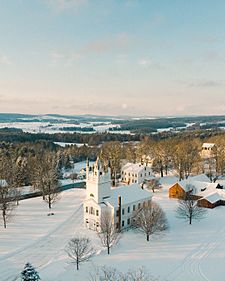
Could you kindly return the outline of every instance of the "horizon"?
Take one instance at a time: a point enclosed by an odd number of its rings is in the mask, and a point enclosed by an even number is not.
[[[30,1],[17,0],[2,2],[0,13],[1,20],[0,33],[2,40],[0,51],[0,112],[42,115],[50,114],[71,115],[81,115],[150,117],[189,116],[225,116],[225,80],[223,75],[225,71],[224,37],[225,21],[224,13],[225,1],[219,0],[214,3],[209,0],[190,1],[178,0],[171,2],[160,0],[156,3],[152,0],[140,2],[136,0],[109,0],[105,1],[75,0],[36,0]]]

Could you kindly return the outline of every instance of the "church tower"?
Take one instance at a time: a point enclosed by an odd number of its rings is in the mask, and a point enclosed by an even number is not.
[[[87,199],[93,198],[98,204],[102,202],[106,198],[110,197],[111,193],[111,170],[109,166],[106,171],[98,157],[90,172],[89,162],[87,160],[86,167],[86,195]]]

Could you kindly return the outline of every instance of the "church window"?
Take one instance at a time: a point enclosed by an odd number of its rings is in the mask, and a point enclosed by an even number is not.
[[[90,213],[93,214],[94,214],[94,208],[92,206],[90,209]]]

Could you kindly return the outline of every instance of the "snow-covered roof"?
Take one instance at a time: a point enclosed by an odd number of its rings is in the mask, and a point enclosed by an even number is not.
[[[106,202],[104,203],[114,206],[118,206],[118,197],[121,196],[122,201],[122,205],[131,204],[138,201],[145,200],[149,200],[152,198],[152,194],[148,191],[143,189],[136,183],[133,184],[124,186],[117,188],[115,188],[111,189],[111,196],[103,201]]]
[[[200,174],[198,175],[189,177],[188,179],[192,181],[201,181],[210,183],[211,182],[209,178],[209,177],[204,174]]]
[[[203,200],[204,199],[213,204],[221,200],[221,195],[219,193],[216,192],[212,193],[211,193],[204,197],[199,200]]]
[[[6,181],[7,180],[1,179],[0,180],[0,187],[6,187],[8,185]]]
[[[215,144],[213,143],[203,143],[202,147],[205,148],[211,148],[215,146]]]
[[[124,171],[126,170],[128,172],[134,173],[138,173],[142,171],[145,167],[148,167],[149,170],[151,168],[145,165],[140,164],[142,163],[128,163],[122,167],[123,172]]]
[[[210,192],[215,191],[218,185],[218,183],[211,183],[209,179],[206,175],[203,174],[195,176],[191,177],[190,177],[187,179],[183,180],[177,183],[183,188],[183,189],[185,192],[192,191],[192,194],[202,196],[204,196],[205,192],[212,191]]]

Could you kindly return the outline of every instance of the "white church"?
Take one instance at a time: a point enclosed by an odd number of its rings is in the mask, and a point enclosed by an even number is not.
[[[118,229],[122,229],[130,226],[133,213],[140,208],[151,201],[152,196],[150,192],[141,188],[139,184],[135,183],[130,185],[126,185],[115,188],[112,188],[111,183],[111,171],[110,167],[104,168],[100,160],[98,158],[96,162],[91,169],[87,160],[86,175],[86,199],[83,204],[84,210],[84,222],[87,228],[94,229],[92,230],[100,231],[101,214],[106,211],[111,213],[115,224]]]

